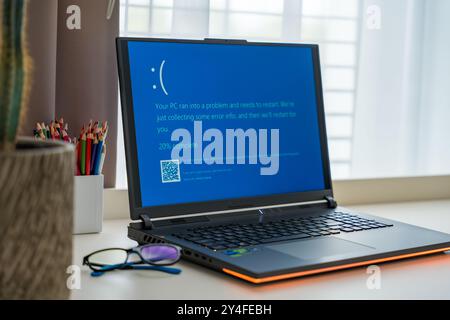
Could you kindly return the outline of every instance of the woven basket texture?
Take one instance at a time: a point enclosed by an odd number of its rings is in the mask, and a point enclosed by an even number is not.
[[[11,153],[0,153],[0,299],[67,299],[71,295],[66,284],[68,276],[65,269],[72,264],[73,197],[74,166],[73,148],[66,144],[51,142],[42,142],[31,139],[23,139],[18,143],[22,147]]]

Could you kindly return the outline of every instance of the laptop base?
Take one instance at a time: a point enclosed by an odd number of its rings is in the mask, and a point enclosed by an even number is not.
[[[173,236],[173,234],[185,229],[191,230],[197,226],[214,225],[232,222],[236,223],[236,217],[230,221],[230,217],[210,217],[208,222],[201,222],[178,226],[165,225],[151,230],[144,230],[141,223],[131,224],[128,229],[128,236],[141,244],[148,243],[159,243],[168,242],[182,247],[183,258],[190,261],[227,274],[254,284],[260,284],[352,268],[440,253],[450,250],[450,235],[398,222],[371,216],[362,215],[367,218],[374,218],[384,223],[394,224],[392,228],[345,233],[308,239],[278,242],[269,244],[250,246],[233,250],[213,250]],[[312,219],[316,215],[323,215],[334,209],[322,208],[306,208],[293,215],[311,215]],[[280,213],[266,217],[270,223],[272,219],[286,219],[292,217],[292,214],[279,217]],[[252,219],[257,219],[250,214],[239,215],[239,220],[245,223]]]

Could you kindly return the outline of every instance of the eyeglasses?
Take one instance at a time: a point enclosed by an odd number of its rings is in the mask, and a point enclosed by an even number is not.
[[[166,266],[172,265],[179,261],[181,257],[181,249],[175,245],[165,244],[150,244],[128,249],[116,248],[112,248],[96,251],[88,255],[83,258],[83,265],[87,265],[92,271],[91,276],[101,276],[106,272],[119,269],[124,270],[155,270],[173,274],[179,274],[182,270],[175,268],[170,268]]]

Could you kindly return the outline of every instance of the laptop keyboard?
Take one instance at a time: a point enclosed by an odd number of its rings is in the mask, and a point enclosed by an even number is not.
[[[356,215],[337,211],[332,213],[319,216],[294,218],[258,224],[231,224],[215,226],[209,226],[192,229],[187,229],[186,232],[175,234],[173,236],[183,239],[214,250],[219,250],[232,249],[261,244],[326,236],[381,228],[392,227],[393,225],[378,222],[372,219],[363,218]]]

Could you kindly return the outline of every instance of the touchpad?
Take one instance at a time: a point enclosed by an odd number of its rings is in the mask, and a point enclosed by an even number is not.
[[[374,248],[342,239],[331,237],[321,238],[312,240],[293,242],[282,244],[267,246],[266,248],[279,252],[287,254],[291,256],[305,260],[324,258],[336,256],[347,255],[351,253],[355,253],[369,250]]]

